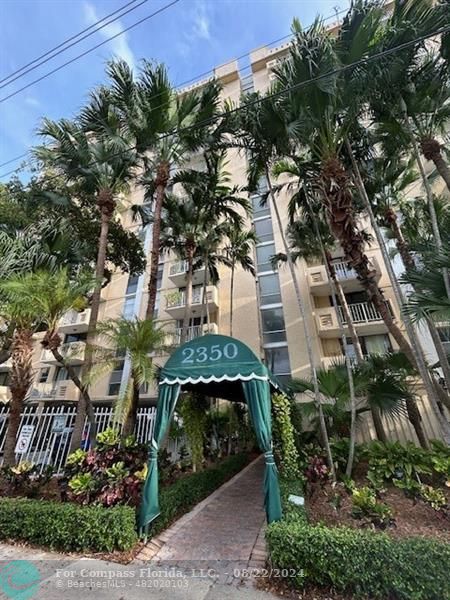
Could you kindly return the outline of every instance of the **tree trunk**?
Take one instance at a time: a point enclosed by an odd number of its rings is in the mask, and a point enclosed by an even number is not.
[[[407,357],[413,366],[418,367],[413,351],[397,325],[395,323],[375,279],[375,271],[371,269],[368,258],[364,251],[364,240],[357,227],[354,212],[352,195],[349,186],[349,180],[344,168],[338,157],[331,157],[323,162],[321,175],[322,185],[331,230],[334,236],[340,243],[344,251],[345,256],[350,265],[357,273],[360,281],[367,293],[369,300],[378,311],[389,331],[396,341],[400,349]],[[421,445],[428,448],[428,443],[423,430],[419,412],[414,401],[406,400],[408,416],[415,430]]]
[[[189,243],[186,249],[186,254],[188,266],[186,276],[185,299],[185,308],[181,336],[181,344],[183,344],[187,341],[192,305],[192,290],[193,268],[193,259],[195,248],[191,245]]]
[[[431,160],[434,164],[438,172],[443,179],[449,191],[450,191],[450,169],[442,156],[441,147],[440,143],[435,138],[424,138],[420,140],[420,146],[422,153],[427,160]]]
[[[336,481],[336,476],[333,459],[329,442],[329,438],[323,411],[321,398],[317,376],[317,372],[312,347],[312,342],[310,333],[306,318],[306,311],[300,291],[292,258],[286,238],[270,178],[269,170],[266,165],[265,175],[271,200],[276,217],[277,223],[282,241],[295,291],[297,301],[303,325],[306,346],[313,377],[314,395],[315,402],[318,410],[320,427],[329,466],[333,481]]]
[[[208,307],[207,294],[207,289],[208,267],[208,254],[206,254],[204,258],[204,262],[205,268],[203,281],[202,292],[202,317],[204,312],[205,312],[207,327],[207,332],[210,333],[210,316]]]
[[[86,414],[90,425],[89,434],[90,447],[94,448],[96,444],[96,426],[94,409],[88,391],[89,385],[86,381],[93,364],[93,347],[96,336],[96,329],[99,312],[103,277],[105,268],[109,226],[111,220],[114,213],[116,204],[111,191],[107,189],[100,192],[97,199],[97,204],[101,213],[101,227],[99,239],[95,274],[96,282],[91,302],[91,310],[86,343],[86,352],[81,379],[84,391],[79,397],[76,415],[70,448],[71,453],[80,447],[83,436]]]
[[[441,427],[444,439],[450,444],[450,427],[440,411],[435,394],[435,390],[430,378],[422,348],[413,326],[409,317],[405,316],[404,322],[409,337],[412,342],[411,347],[398,329],[391,328],[390,332],[397,341],[402,341],[400,348],[406,355],[408,359],[420,374],[432,408]],[[375,218],[361,175],[359,168],[354,157],[350,143],[347,138],[346,146],[350,156],[353,170],[358,188],[362,197],[379,245],[392,286],[399,306],[404,304],[403,293],[393,269],[382,235]],[[406,403],[408,415],[420,442],[423,447],[428,447],[428,442],[423,431],[419,412],[415,403],[409,399]],[[400,337],[395,338],[395,333],[400,333]],[[408,353],[404,352],[408,348]]]
[[[234,283],[235,263],[233,258],[231,269],[231,273],[230,294],[230,335],[232,338],[233,334],[233,320],[234,298]]]
[[[4,466],[12,466],[16,463],[15,453],[15,449],[20,423],[24,400],[33,379],[32,364],[33,346],[32,331],[29,329],[16,329],[13,336],[11,358],[12,362],[10,378],[10,384],[11,398],[9,411],[8,426],[5,439],[4,452]]]
[[[137,419],[137,414],[139,405],[140,393],[140,387],[134,374],[132,372],[132,395],[131,402],[128,413],[122,428],[122,437],[126,437],[133,434],[134,432]]]
[[[146,312],[146,319],[151,319],[154,317],[157,291],[157,280],[160,250],[161,215],[166,189],[168,183],[170,171],[170,166],[168,162],[164,161],[158,165],[155,181],[156,189],[156,193],[155,204],[153,213],[152,236],[152,243],[150,273],[148,287],[148,302]]]
[[[341,337],[345,359],[347,374],[349,385],[351,420],[349,442],[349,451],[346,469],[346,476],[351,477],[353,467],[356,438],[356,399],[355,394],[353,372],[347,343],[347,339],[338,305],[337,296],[337,285],[340,285],[337,279],[335,270],[330,258],[330,254],[326,253],[319,233],[316,227],[321,247],[322,256],[331,288],[332,303],[335,310]],[[346,318],[350,318],[349,313]]]

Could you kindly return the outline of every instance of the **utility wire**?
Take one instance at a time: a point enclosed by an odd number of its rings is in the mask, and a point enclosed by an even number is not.
[[[200,81],[203,78],[211,74],[214,74],[214,68],[209,69],[209,70],[199,74],[185,81],[175,84],[176,89],[181,89],[189,84]],[[266,44],[267,46],[271,46],[294,36],[292,32],[281,37],[271,41]],[[28,152],[24,152],[24,153],[12,159],[0,164],[0,168],[27,156]],[[347,12],[347,8],[334,13],[323,18],[324,23],[325,22],[342,14]],[[248,51],[232,60],[238,61],[248,57],[250,51]],[[251,63],[239,69],[241,72],[251,68],[252,64]],[[15,169],[0,176],[3,177],[14,172],[15,172]],[[163,92],[158,93],[160,94],[155,94],[154,98],[161,96]],[[155,108],[160,108],[161,106]]]
[[[165,11],[180,1],[181,0],[172,0],[172,1],[150,14],[137,21],[116,34],[110,37],[85,51],[45,74],[6,96],[0,99],[0,103],[2,103],[39,82],[69,65],[109,42],[146,21]]]
[[[67,39],[31,61],[2,79],[0,79],[0,89],[7,86],[16,80],[37,68],[65,51],[69,48],[77,44],[81,41],[137,8],[149,0],[143,0],[137,5],[120,14],[92,31],[91,30],[102,22],[119,13],[131,5],[136,3],[139,0],[132,0],[113,12],[105,16],[83,30]],[[86,32],[87,34],[80,38]]]
[[[235,114],[244,109],[274,99],[278,98],[289,92],[298,90],[308,85],[353,69],[360,66],[390,55],[438,35],[443,35],[450,32],[450,25],[400,44],[350,63],[309,79],[276,91],[267,95],[242,104],[225,112],[221,112],[192,125],[180,128],[176,128],[159,136],[157,142],[172,136],[192,130],[196,130],[201,128],[218,120],[225,115]],[[113,153],[105,161],[93,161],[84,166],[87,168],[96,164],[103,164],[112,157],[116,157],[126,152],[137,149],[137,145],[133,145],[117,153]],[[59,176],[49,177],[49,181]],[[0,178],[6,176],[9,172],[0,176]]]

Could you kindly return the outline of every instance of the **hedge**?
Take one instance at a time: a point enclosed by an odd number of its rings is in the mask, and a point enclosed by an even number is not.
[[[0,502],[0,539],[19,540],[54,549],[66,551],[87,551],[110,552],[114,550],[130,550],[137,541],[134,507],[122,506],[107,508],[100,506],[80,506],[75,504],[22,498],[2,498]]]
[[[436,540],[415,537],[396,539],[384,533],[341,527],[312,526],[307,523],[303,512],[290,508],[284,519],[269,526],[266,534],[271,561],[277,568],[296,570],[298,574],[292,582],[301,586],[307,583],[334,588],[339,591],[352,593],[352,597],[392,598],[406,600],[450,600],[450,580],[449,576],[450,554],[450,545]]]
[[[137,542],[135,509],[128,506],[117,506],[110,508],[95,505],[87,506],[51,501],[22,498],[1,498],[0,503],[0,539],[24,541],[52,549],[67,551],[81,551],[110,552],[114,550],[130,550]],[[208,495],[246,465],[249,459],[247,454],[239,454],[227,458],[216,467],[186,476],[160,491],[161,515],[155,520],[150,533],[154,535],[164,529],[174,520]]]
[[[161,513],[152,525],[149,532],[149,536],[154,536],[164,529],[178,517],[185,513],[193,506],[206,497],[226,481],[241,470],[249,462],[249,458],[247,454],[238,454],[226,458],[218,465],[212,468],[189,475],[178,480],[171,485],[161,490],[160,495],[160,507]]]

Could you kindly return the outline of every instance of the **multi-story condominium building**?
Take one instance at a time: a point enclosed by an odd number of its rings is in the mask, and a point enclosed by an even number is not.
[[[260,195],[250,196],[253,206],[253,224],[259,239],[255,249],[256,279],[249,273],[238,269],[235,276],[233,334],[253,349],[280,379],[310,376],[310,369],[303,326],[290,273],[287,268],[273,269],[269,257],[283,250],[280,232],[270,205],[260,206]],[[300,261],[296,266],[296,274],[307,313],[307,325],[311,334],[316,367],[326,367],[343,354],[336,311],[332,306],[330,284],[323,264]],[[347,266],[341,250],[336,246],[333,256],[335,268],[347,298],[347,302],[365,353],[384,352],[397,348],[378,312],[370,303],[353,270]],[[271,83],[273,68],[288,50],[288,44],[276,48],[262,47],[250,53],[250,67],[240,72],[238,61],[232,61],[215,69],[215,76],[223,86],[223,97],[238,103],[242,94],[251,91],[265,91]],[[159,320],[165,322],[173,343],[179,342],[184,309],[185,263],[169,255],[160,257],[157,306]],[[102,294],[100,320],[120,316],[145,316],[149,263],[146,272],[138,277],[117,273]],[[29,398],[33,401],[75,401],[78,395],[64,368],[57,365],[52,355],[36,344],[34,363],[36,378]],[[206,290],[211,332],[229,334],[230,288],[230,269],[220,267],[220,282],[216,285],[208,284]],[[88,308],[85,312],[69,314],[61,321],[60,331],[64,336],[63,352],[73,364],[81,368],[85,352],[85,343],[89,314]],[[91,394],[96,403],[111,403],[125,384],[128,376],[127,360],[125,356],[119,368],[94,385]],[[373,242],[366,249],[389,307],[400,326],[399,309],[394,297],[378,246]],[[204,273],[202,269],[195,272],[189,337],[202,335],[206,328],[206,318],[202,309],[202,286]],[[247,165],[245,156],[232,149],[228,157],[227,171],[231,174],[233,184],[245,186]],[[438,437],[439,428],[424,398],[421,408],[427,433],[432,437]],[[407,420],[400,423],[386,423],[387,430],[402,439],[414,437]],[[279,204],[284,228],[287,224],[287,205],[289,191],[280,193]],[[140,232],[147,255],[151,244],[151,226]],[[157,388],[149,388],[142,396],[144,403],[155,403]],[[139,229],[139,224],[133,222],[130,210],[120,217],[128,228]],[[132,195],[132,203],[143,202],[143,192],[137,188]],[[363,437],[368,438],[373,434],[368,420],[361,429]],[[163,365],[168,356],[155,356],[155,364]],[[8,362],[0,366],[0,378],[8,370]],[[191,87],[199,87],[204,81]]]

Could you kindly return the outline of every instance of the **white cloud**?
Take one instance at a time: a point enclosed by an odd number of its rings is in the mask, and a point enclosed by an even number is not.
[[[41,104],[39,100],[36,97],[32,96],[26,96],[24,100],[27,105],[37,108],[41,106]]]
[[[210,29],[211,24],[210,13],[211,5],[209,5],[203,0],[197,0],[191,2],[191,9],[187,16],[186,24],[182,36],[177,41],[176,46],[179,53],[183,59],[188,59],[192,52],[193,46],[198,42],[205,42],[213,43],[213,40]]]
[[[123,59],[133,68],[135,67],[136,61],[133,53],[128,43],[127,34],[125,33],[113,39],[108,44],[116,56]],[[98,34],[105,38],[109,38],[123,31],[124,28],[120,21],[116,21],[107,25],[98,31]],[[98,21],[100,17],[97,14],[94,5],[89,2],[85,1],[83,5],[85,20],[89,25],[93,24]]]
[[[206,12],[207,11],[206,6],[203,2],[197,3],[197,11],[194,18],[193,33],[193,37],[207,40],[211,40],[210,29],[210,22]]]

